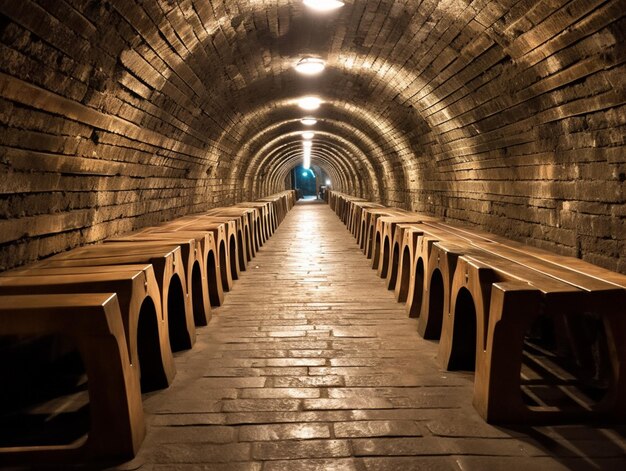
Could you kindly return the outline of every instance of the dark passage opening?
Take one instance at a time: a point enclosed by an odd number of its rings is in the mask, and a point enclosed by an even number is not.
[[[383,250],[381,254],[382,256],[382,260],[381,277],[386,279],[389,267],[390,246],[389,239],[385,237],[383,245]]]
[[[209,295],[211,306],[220,306],[220,300],[218,284],[221,283],[221,278],[219,274],[217,269],[215,256],[212,250],[208,252],[206,263],[207,269],[207,280],[209,291]]]
[[[449,364],[449,370],[462,370],[475,371],[476,347],[476,312],[474,302],[470,292],[465,288],[461,288],[458,294],[456,304],[454,316],[453,341]]]
[[[390,272],[388,288],[392,290],[395,289],[397,279],[399,259],[399,247],[397,243],[393,245],[393,250],[391,260],[391,265],[389,268]]]
[[[220,241],[219,248],[219,261],[221,276],[222,283],[224,291],[229,291],[227,270],[228,270],[226,249],[224,241]]]
[[[424,333],[424,338],[427,339],[438,340],[441,335],[444,305],[444,289],[443,278],[440,270],[434,270],[431,278],[428,305],[428,324]]]
[[[316,179],[315,173],[310,169],[305,169],[301,166],[298,166],[293,169],[294,175],[294,179],[295,189],[299,189],[304,197],[309,196],[317,196]]]
[[[194,319],[195,325],[200,326],[206,325],[206,320],[209,313],[205,311],[205,307],[203,293],[202,275],[199,263],[195,262],[193,266],[192,273],[191,287],[192,291],[192,298]]]
[[[410,257],[410,252],[409,247],[405,247],[402,258],[402,268],[400,282],[400,286],[398,300],[400,302],[404,302],[407,300],[409,287],[410,277],[411,262]]]
[[[424,284],[424,264],[422,258],[420,257],[417,262],[415,273],[414,284],[414,288],[412,302],[409,314],[411,317],[416,318],[420,316],[421,312],[421,308],[423,296]]]
[[[238,261],[237,246],[236,240],[234,235],[231,235],[229,239],[229,258],[230,262],[231,276],[233,280],[238,280],[238,274],[237,265]]]
[[[168,322],[170,345],[173,351],[178,351],[191,348],[192,344],[186,323],[185,306],[185,296],[183,287],[179,276],[175,275],[171,278],[167,300],[168,318]]]
[[[372,260],[372,267],[373,269],[377,269],[379,263],[381,246],[381,242],[379,234],[376,234],[376,236],[374,244],[374,249],[373,253],[370,253],[370,257],[374,260]],[[370,241],[370,245],[372,243],[371,239]]]
[[[146,297],[144,300],[140,309],[137,332],[137,338],[139,362],[138,369],[140,373],[141,386],[142,392],[148,392],[167,387],[167,383],[162,366],[162,362],[159,338],[158,324],[160,321],[157,314],[155,305],[153,301],[150,297]]]
[[[246,242],[244,246],[245,250],[242,252],[245,252],[245,258],[242,265],[242,270],[246,269],[245,268],[245,262],[250,262],[252,259],[251,246],[250,231],[249,226],[246,226],[245,232],[246,236],[245,238]],[[243,244],[243,239],[242,242]]]

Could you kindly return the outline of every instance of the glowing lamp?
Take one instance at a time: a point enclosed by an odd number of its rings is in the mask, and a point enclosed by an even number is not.
[[[344,1],[336,0],[303,0],[303,3],[308,7],[314,10],[323,12],[335,10],[345,5]]]
[[[311,57],[305,57],[300,60],[295,66],[296,71],[302,74],[307,75],[315,75],[321,73],[325,68],[325,63],[322,59]]]
[[[300,99],[298,102],[299,107],[305,110],[315,110],[319,108],[321,104],[321,99],[312,96],[308,96]]]

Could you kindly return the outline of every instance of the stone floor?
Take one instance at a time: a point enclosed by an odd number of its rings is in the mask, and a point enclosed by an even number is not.
[[[176,356],[178,374],[171,388],[145,396],[149,433],[137,458],[117,469],[166,470],[300,471],[313,470],[551,470],[626,469],[626,427],[611,428],[574,425],[508,428],[488,426],[471,406],[472,374],[441,371],[436,361],[437,344],[419,338],[414,320],[409,319],[360,251],[348,231],[326,205],[308,202],[298,204],[249,266],[207,328],[200,329],[194,349]]]

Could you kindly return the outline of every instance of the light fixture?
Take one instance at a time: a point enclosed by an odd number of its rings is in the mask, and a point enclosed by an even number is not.
[[[315,135],[315,133],[311,131],[302,132],[302,138],[306,140],[312,140]]]
[[[303,3],[308,7],[315,10],[320,11],[331,11],[337,9],[341,7],[345,4],[343,1],[337,0],[303,0]]]
[[[331,185],[331,181],[330,179],[326,179],[325,183],[326,183],[327,186],[330,186]]]
[[[310,150],[312,146],[312,142],[308,140],[302,141],[303,147],[306,151],[307,149]]]
[[[307,110],[315,110],[319,108],[321,103],[321,99],[318,98],[313,96],[307,96],[300,99],[299,98],[298,104],[302,109]]]
[[[321,73],[325,68],[325,63],[322,59],[311,57],[303,57],[295,66],[296,71],[302,74],[309,75],[315,75]]]
[[[314,125],[317,123],[317,119],[316,119],[312,117],[304,117],[306,118],[302,118],[300,121],[303,125],[310,126]]]

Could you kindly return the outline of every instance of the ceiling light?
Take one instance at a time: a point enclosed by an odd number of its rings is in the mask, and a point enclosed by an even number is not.
[[[310,141],[303,141],[302,143],[305,150],[306,151],[307,149],[310,150],[312,146],[312,142]]]
[[[306,118],[302,118],[300,121],[303,125],[310,126],[314,125],[317,123],[317,119],[316,119],[312,117],[304,117]]]
[[[321,101],[319,98],[311,96],[301,98],[298,102],[298,104],[302,109],[309,110],[315,110],[319,108],[321,103]]]
[[[303,2],[306,6],[318,11],[331,11],[337,9],[341,7],[345,4],[343,1],[337,0],[303,0]]]
[[[302,132],[302,138],[306,140],[309,140],[313,138],[315,134],[314,132],[308,131],[304,131],[306,132]]]
[[[331,185],[331,181],[330,179],[326,179],[325,183],[326,183],[327,186],[330,186]]]
[[[295,66],[296,71],[302,74],[309,75],[313,75],[321,73],[325,67],[325,63],[322,59],[311,57],[305,57],[300,60]]]

